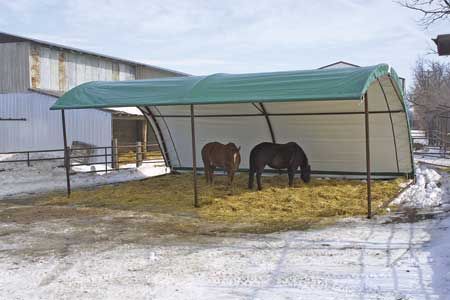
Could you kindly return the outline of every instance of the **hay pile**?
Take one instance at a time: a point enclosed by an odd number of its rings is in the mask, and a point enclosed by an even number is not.
[[[263,191],[250,191],[244,188],[248,177],[242,176],[238,178],[238,187],[232,194],[221,197],[216,197],[210,194],[205,199],[203,195],[204,204],[200,211],[200,215],[209,220],[258,223],[270,226],[295,224],[315,222],[322,218],[337,217],[344,217],[364,215],[367,213],[366,191],[366,183],[358,180],[324,180],[312,179],[308,185],[297,180],[293,188],[287,188],[287,175],[263,177]],[[372,188],[372,207],[375,209],[396,195],[400,189],[399,184],[406,179],[397,179],[389,181],[374,181]]]
[[[125,165],[130,163],[134,163],[136,160],[136,152],[134,151],[127,151],[129,152],[124,152],[119,154],[119,159],[120,165]],[[161,152],[158,150],[153,150],[151,151],[143,152],[143,156],[144,156],[146,160],[162,160],[163,158]]]
[[[337,217],[359,216],[367,214],[366,191],[366,184],[359,180],[326,180],[312,179],[309,184],[305,184],[296,178],[294,188],[287,188],[287,175],[263,177],[263,191],[247,190],[248,175],[246,173],[236,176],[233,189],[226,186],[226,176],[216,176],[214,186],[208,186],[201,175],[199,179],[199,187],[201,208],[197,209],[192,207],[193,196],[192,175],[188,174],[178,175],[170,175],[139,181],[75,191],[70,198],[60,195],[51,195],[42,200],[44,204],[57,204],[62,205],[71,204],[93,207],[102,207],[173,214],[198,217],[204,220],[214,222],[256,224],[263,226],[265,231],[300,227],[328,219],[333,220]],[[400,178],[395,180],[385,181],[374,181],[372,191],[374,211],[384,202],[395,196],[400,189],[399,184],[407,180]]]

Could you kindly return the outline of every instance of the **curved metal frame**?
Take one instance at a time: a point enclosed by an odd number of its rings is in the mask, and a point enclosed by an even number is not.
[[[388,77],[400,103],[401,107],[403,107],[403,112],[404,112],[407,125],[407,129],[409,141],[410,157],[411,171],[415,181],[415,172],[413,155],[413,151],[411,133],[408,115],[405,103],[401,100],[404,98],[400,95],[396,87],[397,86],[390,75],[388,75]]]
[[[166,128],[169,135],[169,137],[176,155],[179,164],[181,167],[181,161],[179,157],[178,152],[176,148],[176,146],[173,139],[170,129],[165,119],[162,115],[160,111],[157,107],[158,106],[153,106],[157,111],[159,115],[155,116],[156,117],[160,117],[162,120]]]
[[[164,139],[163,135],[162,135],[160,127],[156,119],[151,111],[148,107],[149,106],[145,106],[145,111],[143,110],[139,107],[138,108],[143,114],[147,119],[147,120],[150,124],[152,129],[155,134],[157,140],[160,147],[163,151],[163,157],[165,161],[166,165],[172,169],[172,165],[170,159]]]
[[[261,110],[266,120],[270,133],[272,141],[272,143],[276,143],[276,141],[272,126],[271,122],[264,105],[262,104],[264,103],[259,103],[261,108]]]
[[[389,112],[390,124],[391,122],[391,127],[393,138],[394,145],[395,155],[396,160],[397,172],[400,172],[398,157],[397,145],[395,131],[394,127],[393,122],[391,111],[387,97],[384,89],[378,77],[377,80],[378,82],[384,97],[387,108]]]

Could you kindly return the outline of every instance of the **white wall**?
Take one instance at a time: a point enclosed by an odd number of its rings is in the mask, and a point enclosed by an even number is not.
[[[61,115],[61,111],[49,111],[50,106],[54,104],[56,98],[36,93],[13,93],[11,94],[0,94],[0,118],[26,118],[26,121],[0,121],[0,152],[7,152],[29,150],[58,149],[63,147],[63,141]],[[69,146],[75,140],[81,141],[100,146],[110,145],[111,141],[111,114],[103,111],[91,109],[85,109],[81,110],[72,110],[66,111],[66,121]]]

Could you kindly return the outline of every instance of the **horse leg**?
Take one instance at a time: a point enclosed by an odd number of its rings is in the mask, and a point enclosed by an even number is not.
[[[295,169],[291,168],[288,169],[289,186],[290,187],[294,186],[293,185],[293,182],[295,173]]]
[[[236,172],[232,169],[231,169],[227,172],[228,176],[228,185],[231,186],[233,182],[234,178],[234,173]]]
[[[248,185],[248,189],[253,189],[254,177],[254,172],[255,174],[254,170],[250,169],[249,172],[249,178]]]
[[[204,163],[204,167],[205,177],[208,184],[209,182],[209,166],[205,164]]]
[[[266,165],[261,165],[256,168],[256,175],[258,190],[262,190],[261,177],[264,170],[264,166]]]
[[[215,166],[211,166],[210,169],[210,174],[209,172],[210,180],[210,184],[213,184],[213,179],[215,168]]]
[[[262,174],[262,170],[257,169],[259,170],[256,171],[256,175],[258,190],[262,190],[261,179]]]

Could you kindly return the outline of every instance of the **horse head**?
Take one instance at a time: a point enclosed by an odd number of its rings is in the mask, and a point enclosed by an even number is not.
[[[301,176],[302,180],[306,183],[308,183],[310,182],[311,168],[309,164],[305,165],[307,166],[301,168]]]

